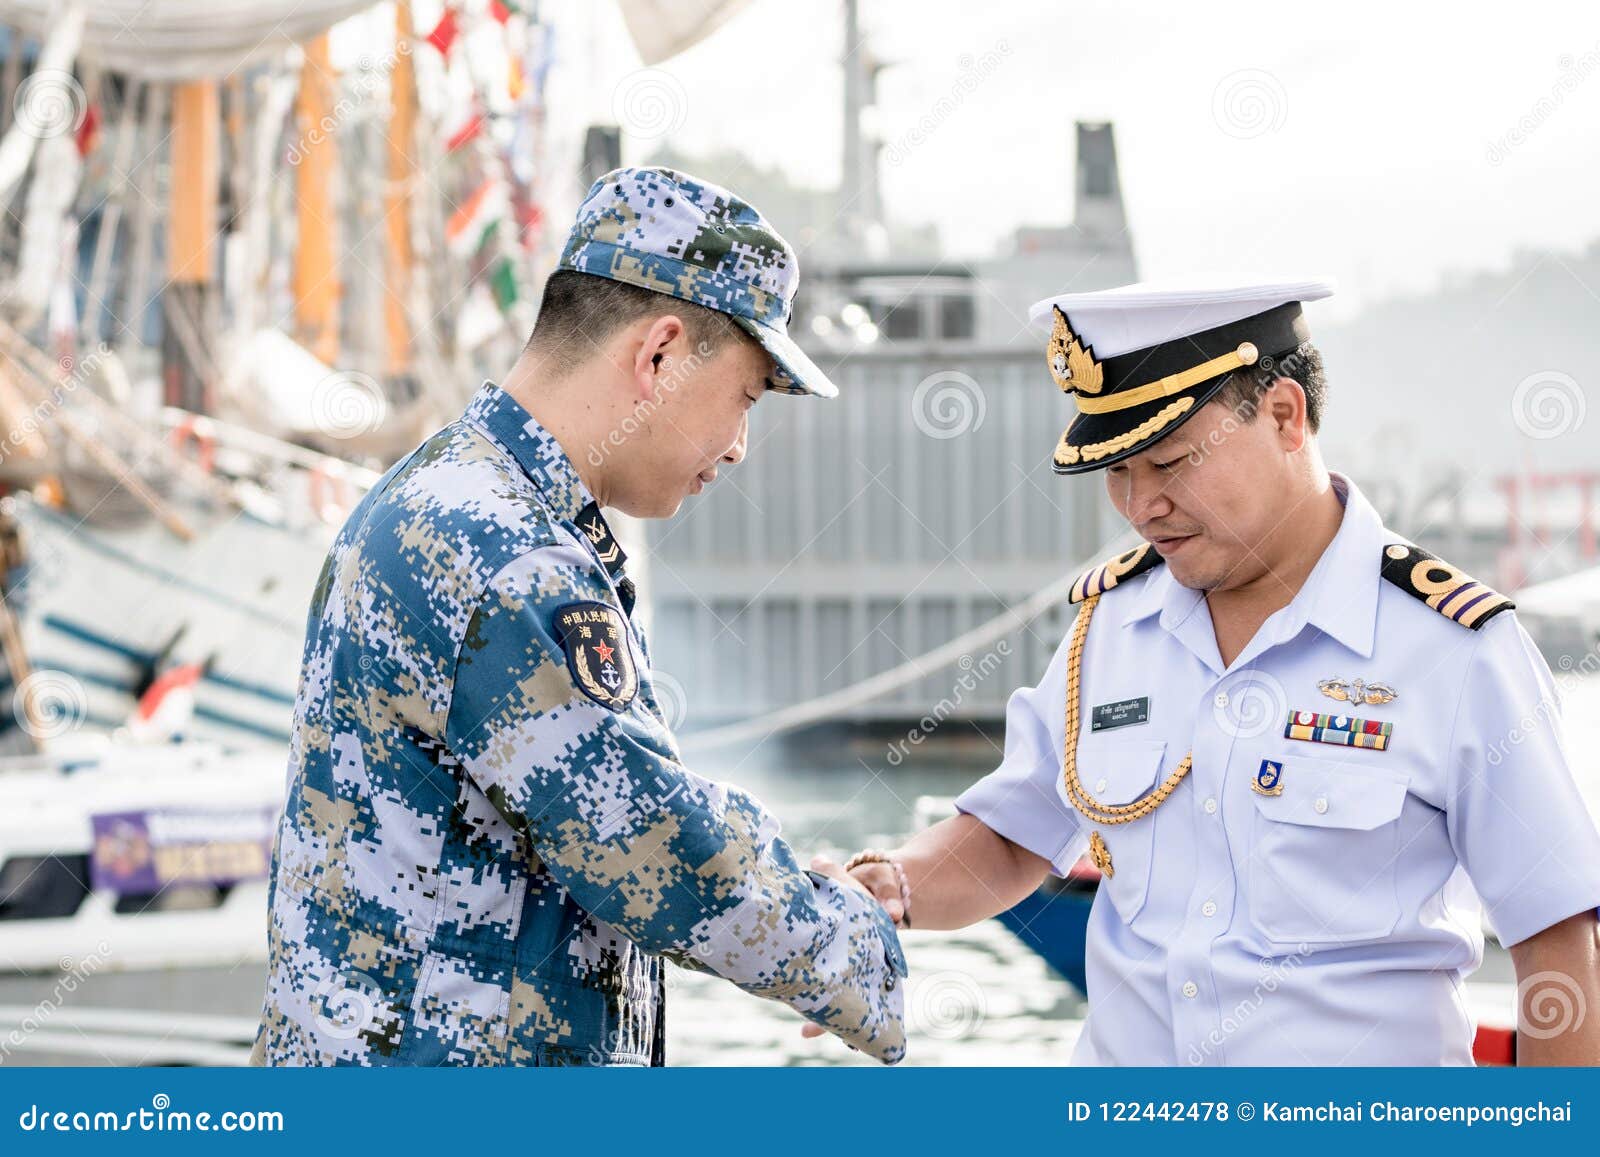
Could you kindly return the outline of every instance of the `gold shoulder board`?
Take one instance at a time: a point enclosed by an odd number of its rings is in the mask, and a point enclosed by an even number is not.
[[[1069,603],[1078,603],[1091,596],[1105,593],[1123,581],[1137,576],[1162,563],[1162,557],[1149,542],[1142,544],[1086,571],[1073,584],[1069,597]]]
[[[1467,575],[1452,565],[1409,543],[1394,543],[1385,547],[1382,562],[1382,577],[1453,621],[1474,630],[1480,629],[1494,616],[1515,606],[1512,600]]]

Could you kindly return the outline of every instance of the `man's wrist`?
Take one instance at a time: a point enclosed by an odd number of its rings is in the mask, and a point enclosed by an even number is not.
[[[908,929],[912,926],[911,915],[911,892],[908,877],[902,863],[895,857],[889,853],[874,849],[864,849],[852,855],[845,865],[845,871],[851,871],[865,864],[880,863],[889,866],[894,872],[900,896],[901,910],[901,917],[896,923],[896,927]]]

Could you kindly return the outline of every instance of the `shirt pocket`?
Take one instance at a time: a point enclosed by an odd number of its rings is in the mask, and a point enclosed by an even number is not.
[[[1249,867],[1249,914],[1257,932],[1271,941],[1315,946],[1343,945],[1386,937],[1398,924],[1397,863],[1400,852],[1401,818],[1410,777],[1353,761],[1301,755],[1283,759],[1282,794],[1271,796],[1252,793],[1255,805]]]
[[[1104,806],[1129,805],[1147,794],[1166,773],[1162,765],[1167,745],[1160,741],[1133,742],[1129,741],[1101,742],[1092,737],[1080,743],[1077,766],[1079,781],[1087,795]],[[1079,813],[1083,832],[1098,832],[1111,858],[1111,870],[1100,889],[1108,894],[1122,921],[1131,925],[1146,903],[1151,875],[1155,827],[1160,810],[1124,824],[1098,824]]]

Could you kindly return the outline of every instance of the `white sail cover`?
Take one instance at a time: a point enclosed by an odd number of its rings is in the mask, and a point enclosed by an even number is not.
[[[655,65],[683,51],[704,39],[747,6],[749,0],[620,0],[620,6],[629,34],[646,65]]]
[[[78,58],[114,71],[155,80],[187,80],[225,75],[241,65],[279,53],[291,45],[303,42],[349,16],[372,6],[374,0],[227,0],[224,5],[215,0],[94,0],[88,9]],[[0,0],[0,23],[42,39],[62,18],[63,0]]]

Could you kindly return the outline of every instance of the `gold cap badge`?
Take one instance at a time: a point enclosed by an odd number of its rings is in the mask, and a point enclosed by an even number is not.
[[[1051,337],[1047,347],[1047,359],[1052,376],[1059,388],[1065,392],[1093,395],[1100,393],[1103,387],[1103,376],[1101,367],[1094,357],[1090,348],[1084,346],[1073,332],[1066,316],[1057,306],[1054,310],[1054,324]]]

